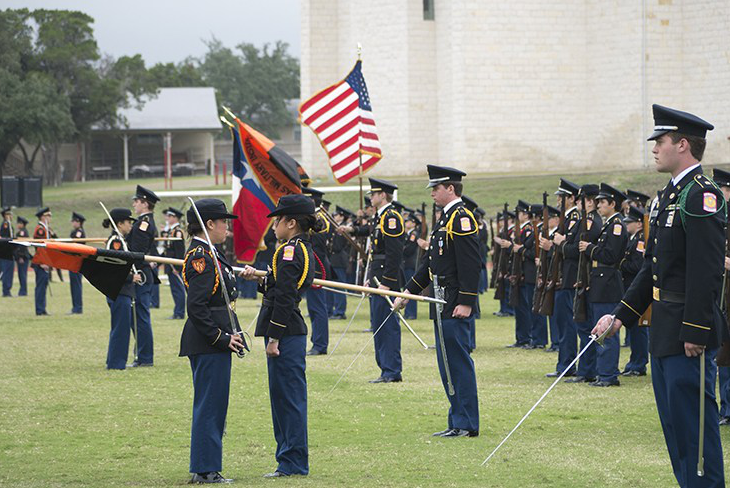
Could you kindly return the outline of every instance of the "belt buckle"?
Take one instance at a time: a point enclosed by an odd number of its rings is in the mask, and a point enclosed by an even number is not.
[[[236,301],[234,300],[232,301],[230,301],[230,307],[231,311],[235,312],[236,310]]]
[[[660,301],[660,289],[657,287],[653,287],[653,300],[658,301]]]
[[[598,261],[594,260],[593,262],[592,260],[592,266],[593,268],[597,268],[598,266]]]

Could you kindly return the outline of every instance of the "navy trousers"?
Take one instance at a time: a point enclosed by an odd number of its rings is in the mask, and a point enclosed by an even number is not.
[[[346,295],[340,293],[328,292],[331,294],[333,303],[332,314],[339,316],[345,316],[347,305],[347,299]],[[346,269],[339,267],[332,267],[335,281],[346,283],[347,279]]]
[[[403,314],[406,319],[417,319],[417,308],[418,302],[414,300],[409,300],[406,306]],[[415,273],[415,268],[404,268],[405,283],[408,283]]]
[[[474,312],[469,319],[470,324],[469,335],[469,353],[473,352],[476,348],[476,315]]]
[[[714,360],[717,349],[705,351],[705,362],[706,374],[704,387],[705,395],[704,467],[704,477],[697,477],[699,420],[700,357],[687,358],[684,354],[661,357],[651,356],[652,373],[652,379],[658,412],[674,473],[678,483],[682,488],[709,487],[725,487],[722,449],[718,421],[718,411],[715,394],[715,385],[717,369]]]
[[[129,349],[130,336],[132,321],[132,315],[131,296],[118,295],[117,299],[113,301],[107,298],[107,302],[110,308],[111,316],[111,326],[106,364],[107,369],[125,369],[126,367]]]
[[[530,344],[532,339],[531,335],[532,329],[532,317],[530,308],[528,307],[527,300],[525,296],[525,285],[519,286],[519,293],[520,295],[518,304],[515,310],[515,336],[517,344]]]
[[[307,307],[312,327],[311,342],[312,340],[312,349],[325,353],[327,352],[329,339],[328,322],[328,315],[326,305],[326,301],[327,291],[320,288],[310,288],[306,291]]]
[[[18,296],[27,296],[27,275],[28,271],[29,263],[28,259],[24,259],[24,262],[17,261],[17,265],[18,279],[20,287],[19,289]]]
[[[49,272],[44,270],[39,266],[34,266],[35,274],[35,309],[36,315],[45,314],[46,312],[46,295],[49,279]]]
[[[554,308],[554,318],[558,326],[560,337],[560,341],[557,366],[555,371],[562,373],[576,357],[577,353],[577,329],[573,317],[573,302],[574,290],[570,289],[561,289],[555,291]],[[576,369],[574,365],[567,374],[574,374]]]
[[[227,352],[208,354],[197,354],[189,357],[193,379],[194,395],[191,434],[190,457],[189,472],[194,473],[220,472],[222,468],[222,439],[224,432],[229,399],[231,368],[231,354]]]
[[[401,330],[398,318],[395,314],[391,314],[391,309],[385,298],[381,296],[372,296],[370,301],[372,310],[371,325],[374,334],[374,343],[376,362],[381,370],[381,376],[385,378],[394,379],[401,379],[402,369],[401,344]],[[387,321],[383,322],[388,316]]]
[[[730,367],[718,367],[719,390],[721,402],[720,403],[720,411],[719,413],[720,417],[730,417]]]
[[[2,296],[11,296],[11,292],[13,280],[15,263],[12,259],[8,260],[2,259],[0,262],[0,271],[2,275]]]
[[[478,293],[480,294],[485,292],[488,288],[488,277],[486,267],[487,266],[483,263],[481,268],[478,289]]]
[[[307,475],[309,471],[308,454],[306,355],[306,335],[301,335],[283,336],[279,343],[279,357],[267,358],[268,379],[274,435],[277,445],[276,453],[277,471],[287,474]]]
[[[138,346],[138,362],[142,364],[153,364],[154,350],[150,311],[150,302],[153,285],[151,271],[145,270],[147,281],[142,285],[135,285],[136,303],[135,302],[137,335],[136,339]]]
[[[649,343],[649,327],[640,327],[638,326],[631,329],[627,329],[631,350],[630,358],[624,369],[626,371],[636,371],[642,373],[646,373],[649,359],[648,347]]]
[[[559,348],[560,340],[560,331],[557,320],[555,318],[555,313],[547,318],[548,322],[548,326],[550,337],[550,347],[555,350]]]
[[[74,313],[81,314],[83,311],[82,286],[82,275],[79,273],[69,272],[69,279],[71,295],[72,304],[72,308],[71,312]]]
[[[182,277],[178,274],[176,275],[171,272],[168,276],[170,285],[170,289],[174,304],[173,316],[177,318],[185,318],[186,294],[185,287],[182,281]],[[257,281],[253,280],[254,284]]]
[[[159,309],[160,305],[159,284],[155,284],[153,283],[151,287],[150,302],[150,308]]]
[[[469,353],[469,319],[443,318],[442,325],[448,363],[455,393],[454,395],[448,395],[448,387],[437,325],[434,320],[434,326],[438,367],[442,382],[450,404],[448,415],[448,428],[456,428],[473,431],[479,431],[479,412],[477,387],[474,363]]]
[[[547,318],[539,314],[532,312],[532,309],[534,304],[533,300],[534,296],[535,284],[525,284],[523,287],[522,298],[525,302],[531,321],[531,329],[530,333],[531,339],[531,344],[534,346],[543,347],[547,345],[548,339]]]
[[[515,315],[515,311],[509,304],[509,297],[511,285],[507,282],[504,287],[504,298],[500,299],[500,312],[505,313],[511,315]]]
[[[603,345],[596,345],[596,369],[599,381],[614,381],[618,378],[619,372],[620,338],[619,334],[615,334],[611,337],[605,339]],[[589,303],[591,320],[589,322],[591,330],[597,321],[603,316],[612,312],[618,303]]]

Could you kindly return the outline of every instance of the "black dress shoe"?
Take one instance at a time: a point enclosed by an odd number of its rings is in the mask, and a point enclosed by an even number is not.
[[[566,383],[592,383],[596,381],[596,378],[587,378],[583,376],[574,376],[574,377],[563,381]]]
[[[374,383],[372,384],[381,383],[402,382],[402,378],[397,378],[385,377],[381,376],[381,377],[369,381],[369,383]]]
[[[549,378],[557,378],[562,373],[556,372],[550,372],[552,373],[547,373],[545,376]],[[569,372],[565,374],[564,377],[575,377],[577,373],[573,372]]]
[[[264,474],[263,477],[266,478],[272,478],[287,477],[291,475],[278,471],[273,471],[275,472]]]
[[[730,417],[725,416],[720,418],[719,423],[720,426],[729,425],[730,425]]]
[[[134,362],[127,366],[133,368],[142,367],[152,367],[153,365],[153,363],[142,363],[138,361],[134,361]]]
[[[524,346],[524,344],[523,343],[519,343],[515,342],[515,343],[505,346],[507,348],[520,348]]]
[[[471,431],[463,429],[454,428],[447,432],[440,436],[446,438],[463,437],[477,437],[480,433],[477,431]]]
[[[588,384],[590,385],[588,386],[601,387],[605,387],[620,386],[620,382],[618,379],[614,379],[616,380],[608,381],[597,380]]]
[[[308,356],[325,355],[327,354],[326,351],[322,351],[314,349],[310,349],[306,354]]]
[[[633,370],[628,370],[621,373],[621,376],[631,377],[646,376],[646,372],[641,372]]]
[[[199,484],[220,483],[224,483],[226,484],[231,483],[235,480],[231,479],[227,479],[223,477],[217,472],[211,472],[207,473],[195,473],[189,483],[190,484]]]
[[[448,428],[444,430],[439,432],[433,433],[432,436],[436,437],[440,437],[452,431],[453,430],[452,428]]]

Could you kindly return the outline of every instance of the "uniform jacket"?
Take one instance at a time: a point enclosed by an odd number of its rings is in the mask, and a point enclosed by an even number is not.
[[[188,356],[199,354],[229,352],[230,334],[239,327],[235,311],[235,297],[237,297],[236,281],[231,266],[217,249],[211,250],[207,243],[198,238],[193,238],[185,257],[182,272],[183,281],[187,290],[187,317],[181,337],[180,356]],[[223,279],[229,295],[229,301],[234,309],[233,318],[236,324],[231,324],[222,290],[221,281]],[[213,257],[214,251],[221,265],[222,277],[217,271]]]
[[[12,223],[4,219],[0,225],[0,237],[7,238],[15,238],[15,232]]]
[[[134,223],[127,240],[128,246],[130,251],[143,253],[148,255],[152,255],[156,254],[155,243],[154,239],[157,232],[152,212],[141,215]],[[140,262],[135,263],[139,270],[150,270],[150,264],[142,259]]]
[[[184,259],[185,255],[185,240],[180,240],[178,241],[165,241],[164,252],[164,256],[179,259]],[[177,223],[168,230],[166,237],[177,238],[184,239],[184,233],[179,223]],[[182,271],[182,266],[175,265],[175,266],[166,265],[166,273],[170,274],[173,267],[178,272]]]
[[[373,286],[373,277],[377,277],[382,284],[393,289],[400,289],[404,280],[402,275],[403,255],[405,241],[403,217],[391,204],[387,204],[383,209],[374,216],[371,225],[356,227],[355,231],[356,235],[366,235],[369,231],[371,238],[371,258],[370,269],[368,278]]]
[[[523,247],[517,253],[523,261],[522,266],[524,281],[527,284],[536,284],[535,243],[535,235],[531,223],[528,221],[521,225],[521,239]]]
[[[419,236],[418,229],[413,229],[406,233],[406,238],[403,251],[403,256],[404,268],[415,270],[417,264],[419,247],[417,241]]]
[[[591,261],[590,281],[588,298],[591,303],[615,303],[619,302],[624,292],[623,282],[619,265],[624,254],[628,240],[627,232],[620,213],[615,213],[602,225],[599,238],[595,244],[590,244],[586,250],[586,255]]]
[[[315,261],[319,261],[315,267],[315,278],[328,279],[333,275],[331,273],[329,256],[331,244],[332,232],[329,221],[320,213],[317,214],[317,219],[324,223],[324,229],[318,233],[314,233],[311,238],[311,246],[316,256]],[[322,273],[322,269],[324,269],[324,274]]]
[[[114,231],[107,240],[105,245],[106,249],[109,249],[117,251],[123,251],[124,247],[121,239]],[[132,273],[130,270],[130,275],[128,276],[118,294],[130,297],[134,297],[135,293]]]
[[[471,212],[467,210],[462,201],[458,201],[437,221],[431,233],[429,249],[420,266],[406,288],[409,293],[418,294],[430,284],[432,275],[439,275],[439,285],[445,287],[447,305],[443,308],[442,318],[451,318],[453,311],[458,304],[472,307],[472,313],[475,309],[481,265],[479,254],[478,231],[476,220]],[[435,310],[432,306],[432,318]]]
[[[55,233],[45,224],[39,221],[34,231],[33,235],[33,239],[44,239],[55,238]],[[41,266],[33,263],[30,266],[35,269]]]
[[[272,258],[277,246],[277,242],[273,228],[270,228],[264,236],[263,240],[266,247],[266,249],[259,250],[256,255],[255,261],[265,263],[267,266],[271,264]]]
[[[614,313],[626,326],[633,326],[648,306],[652,304],[652,318],[650,330],[650,353],[659,357],[684,353],[684,342],[715,348],[719,346],[724,319],[719,306],[725,255],[725,220],[723,195],[710,179],[702,174],[702,170],[700,165],[687,174],[675,185],[670,181],[650,210],[650,233],[642,267]],[[684,195],[686,213],[682,212],[679,195]]]
[[[562,289],[573,289],[576,282],[580,252],[578,246],[580,240],[581,214],[575,207],[566,217],[568,223],[566,235],[566,239],[560,247],[560,249],[563,254],[563,268]],[[588,214],[587,234],[585,240],[588,242],[595,243],[600,235],[602,224],[602,220],[597,212],[593,211]]]
[[[620,268],[624,285],[624,289],[627,290],[638,273],[643,263],[645,244],[643,236],[643,231],[641,229],[629,238],[625,252],[620,264]]]
[[[72,230],[69,236],[70,238],[74,238],[78,239],[87,237],[86,236],[85,232],[82,226],[81,228]]]
[[[26,246],[15,246],[14,255],[15,259],[18,260],[23,259],[27,261],[30,259],[30,254]],[[29,233],[26,227],[22,229],[18,229],[16,235],[17,238],[25,237],[25,238],[29,237]]]
[[[334,267],[346,269],[348,267],[349,263],[350,245],[344,236],[335,233],[332,238],[330,265]]]
[[[311,286],[315,276],[315,260],[311,242],[305,234],[299,234],[277,248],[272,259],[271,269],[259,289],[264,295],[262,306],[257,322],[255,336],[268,337],[279,339],[286,335],[307,335],[307,327],[299,309],[302,294]]]

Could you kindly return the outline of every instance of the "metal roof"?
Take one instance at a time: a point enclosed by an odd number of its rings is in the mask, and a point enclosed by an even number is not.
[[[185,87],[183,88],[160,88],[156,97],[147,97],[144,104],[141,108],[132,107],[121,109],[120,114],[127,120],[127,127],[120,129],[124,131],[145,131],[218,130],[222,128],[218,115],[214,87]]]

